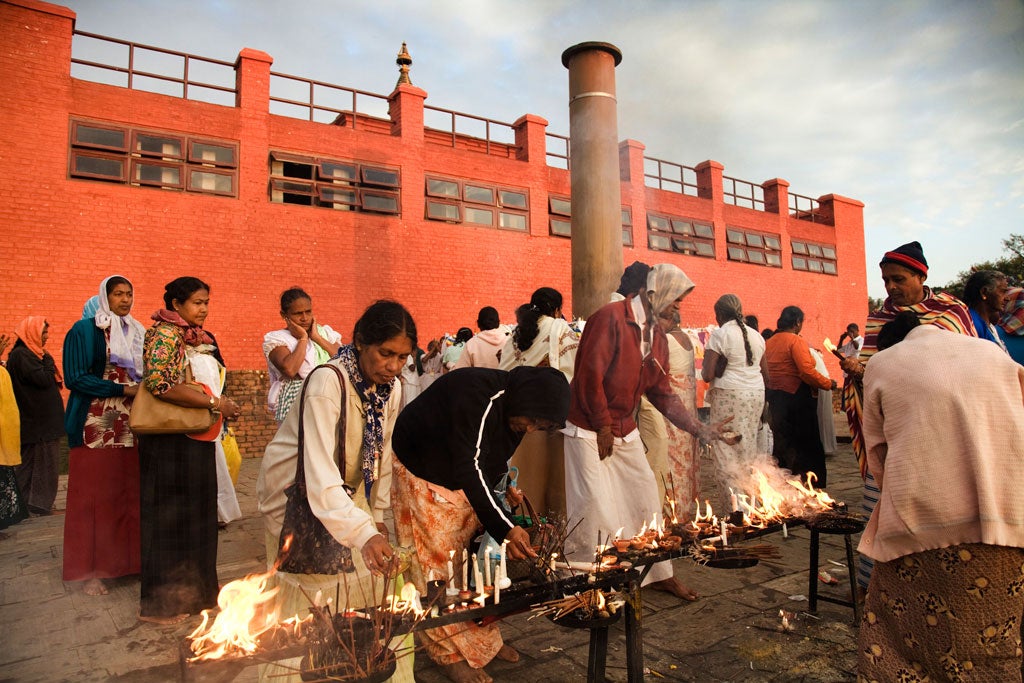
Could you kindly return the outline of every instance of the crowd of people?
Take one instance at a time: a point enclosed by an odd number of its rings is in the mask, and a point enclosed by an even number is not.
[[[536,555],[528,532],[512,513],[526,499],[575,530],[566,542],[567,559],[589,561],[600,534],[632,534],[664,512],[666,500],[685,505],[700,495],[699,443],[708,444],[722,511],[730,508],[757,461],[768,453],[780,467],[827,487],[826,455],[835,451],[831,392],[837,388],[818,352],[801,335],[805,314],[798,305],[783,306],[775,326],[761,331],[735,294],[722,294],[711,311],[717,324],[703,346],[680,327],[679,306],[696,286],[676,265],[638,263],[625,267],[618,291],[583,323],[564,320],[560,292],[540,286],[507,327],[493,306],[479,310],[476,335],[469,327],[421,346],[414,318],[399,302],[380,300],[364,310],[348,340],[315,317],[312,296],[297,286],[280,295],[281,326],[262,340],[270,379],[267,409],[280,425],[263,458],[257,486],[269,568],[290,551],[282,530],[300,506],[338,545],[332,564],[313,557],[292,557],[304,569],[276,572],[277,602],[287,614],[301,612],[310,594],[334,594],[341,582],[353,609],[371,601],[376,577],[399,569],[425,595],[430,578],[444,575],[480,533],[518,560]],[[870,519],[860,545],[859,583],[867,598],[859,665],[869,679],[889,680],[909,670],[945,674],[968,661],[973,669],[1020,673],[1020,632],[1024,594],[1024,503],[1014,488],[1024,475],[1024,292],[995,270],[973,273],[960,300],[926,287],[927,261],[914,241],[886,253],[879,265],[888,297],[863,325],[851,322],[839,337],[843,399],[864,484],[864,514]],[[226,424],[242,413],[225,391],[225,362],[213,334],[205,328],[211,285],[191,276],[170,281],[148,329],[131,316],[135,292],[126,277],[105,278],[63,341],[63,373],[46,350],[50,325],[37,315],[19,322],[0,380],[0,528],[51,512],[57,489],[60,442],[66,435],[69,452],[63,576],[91,596],[107,593],[106,579],[140,574],[140,620],[167,625],[217,605],[217,527],[240,516],[223,446]],[[424,652],[455,682],[486,683],[489,661],[519,659],[495,625],[465,623],[420,632]],[[644,584],[690,601],[699,597],[665,562],[650,569]],[[167,429],[133,430],[133,401],[143,395],[168,411]],[[209,415],[209,426],[188,433],[171,424],[173,409]],[[708,420],[697,418],[697,379],[707,382]],[[413,681],[410,656],[392,679]],[[296,503],[290,492],[300,483],[307,494]],[[928,636],[904,637],[923,623]]]

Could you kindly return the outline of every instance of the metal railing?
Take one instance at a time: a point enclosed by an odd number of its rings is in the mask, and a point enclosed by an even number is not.
[[[764,192],[762,186],[757,184],[723,175],[723,200],[727,203],[760,211],[765,211]]]
[[[548,166],[569,170],[571,168],[570,161],[570,137],[546,132],[546,161]]]
[[[789,193],[788,206],[790,216],[797,219],[810,221],[816,223],[827,223],[825,217],[821,214],[819,202],[813,198],[793,193]]]
[[[478,140],[482,142],[482,151],[488,155],[492,154],[515,158],[517,150],[515,139],[515,130],[512,124],[452,110],[425,105],[424,109],[425,129],[442,133],[449,138],[452,148],[458,146],[459,142]],[[478,129],[471,132],[466,129],[475,125]],[[439,122],[428,127],[427,117],[432,119],[430,123]],[[474,149],[474,145],[463,145],[468,149]],[[441,121],[446,121],[445,127],[439,127]]]
[[[82,31],[74,30],[74,37],[98,42],[94,45],[95,51],[102,52],[116,46],[127,48],[126,62],[121,54],[118,63],[108,63],[75,57],[74,53],[89,52],[88,48],[73,45],[72,65],[81,67],[76,77],[134,89],[172,95],[187,99],[223,103],[208,99],[212,93],[230,94],[233,106],[236,92],[234,63],[122,40]],[[197,69],[209,71],[204,77],[223,74],[230,86],[198,80],[193,72]],[[159,84],[174,84],[180,87],[180,93],[167,92],[163,89],[142,87],[148,83]],[[115,74],[124,77],[112,79],[120,82],[109,83],[110,79],[88,78],[90,68],[107,75]],[[164,65],[163,72],[152,70],[161,66],[158,62],[167,57],[174,59],[172,63]]]
[[[675,192],[690,196],[698,196],[698,189],[696,172],[695,168],[651,157],[644,156],[644,182],[646,186],[663,190]]]
[[[329,120],[319,122],[346,126],[356,129],[359,124],[359,119],[376,119],[388,121],[388,97],[375,93],[336,85],[316,80],[270,71],[270,100],[272,112],[287,116],[292,116],[288,108],[296,108],[304,112],[303,117],[312,122],[317,121],[317,113],[327,113]],[[300,96],[285,97],[283,93],[292,88],[296,93],[301,92],[304,99],[296,99]],[[366,101],[376,103],[383,111],[371,111],[372,107],[366,107]],[[275,103],[286,107],[274,107]]]

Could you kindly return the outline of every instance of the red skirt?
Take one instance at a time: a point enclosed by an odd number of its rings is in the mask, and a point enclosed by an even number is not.
[[[69,456],[69,476],[64,531],[63,580],[72,581],[116,577],[140,573],[140,545],[139,498],[140,492],[139,456],[137,447],[89,448],[83,446],[71,449]]]

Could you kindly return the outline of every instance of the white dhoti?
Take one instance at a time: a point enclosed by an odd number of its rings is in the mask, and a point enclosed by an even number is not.
[[[612,454],[603,461],[599,458],[595,433],[569,424],[563,432],[566,436],[564,444],[568,530],[581,521],[566,542],[566,553],[572,561],[593,562],[599,531],[602,543],[622,527],[621,536],[627,538],[637,534],[645,523],[650,526],[653,516],[660,525],[661,519],[657,482],[645,455],[643,444],[636,430],[622,438],[615,438]],[[673,577],[671,562],[655,563],[644,580],[644,585]]]

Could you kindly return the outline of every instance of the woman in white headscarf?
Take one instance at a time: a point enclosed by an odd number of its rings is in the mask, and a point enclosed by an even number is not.
[[[63,579],[69,581],[85,581],[84,592],[89,595],[107,594],[102,579],[134,574],[140,571],[139,508],[139,469],[138,450],[128,424],[129,410],[142,373],[142,353],[145,328],[130,315],[133,303],[133,287],[126,278],[114,274],[101,282],[95,315],[77,321],[65,338],[63,349],[64,382],[71,391],[64,422],[70,448],[67,508],[64,529]]]

